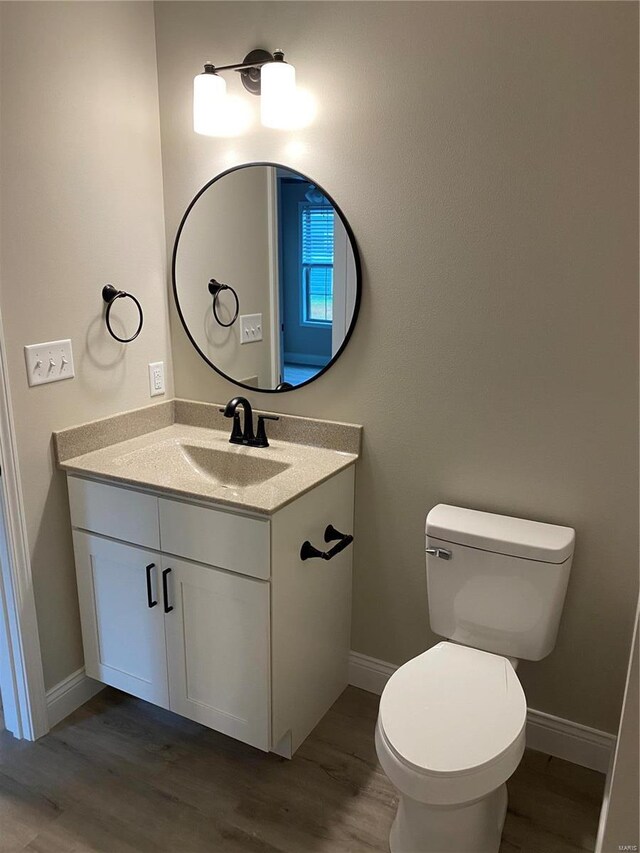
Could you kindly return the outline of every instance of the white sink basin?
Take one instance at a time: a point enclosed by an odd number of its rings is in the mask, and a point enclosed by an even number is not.
[[[269,450],[252,451],[246,448],[227,444],[221,447],[193,443],[183,440],[172,440],[153,444],[125,454],[114,460],[118,465],[134,468],[139,471],[149,471],[163,468],[192,477],[202,478],[212,483],[223,487],[244,488],[263,484],[290,468],[290,464],[258,454]]]
[[[244,487],[264,483],[291,467],[286,463],[264,457],[241,455],[231,449],[225,450],[183,443],[176,445],[188,463],[201,475],[223,485],[239,487]]]

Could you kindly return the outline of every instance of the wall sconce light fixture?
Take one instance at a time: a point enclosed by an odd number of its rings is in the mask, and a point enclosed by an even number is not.
[[[296,87],[295,68],[285,61],[283,51],[277,50],[272,54],[259,48],[250,52],[241,63],[215,67],[211,62],[205,63],[203,72],[194,78],[194,132],[210,136],[234,136],[246,129],[251,121],[251,111],[249,105],[239,97],[227,94],[225,80],[219,72],[233,70],[239,72],[244,87],[248,92],[261,98],[260,112],[261,122],[265,127],[283,129],[304,126],[310,118],[312,110],[308,100]]]

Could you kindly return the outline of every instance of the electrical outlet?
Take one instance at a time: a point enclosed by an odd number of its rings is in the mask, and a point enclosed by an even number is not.
[[[255,314],[251,315],[240,315],[240,324],[241,344],[245,344],[263,340],[262,325],[262,314]]]
[[[162,395],[165,393],[164,362],[157,362],[155,363],[149,363],[149,377],[150,397]]]
[[[75,376],[71,343],[69,339],[25,346],[24,349],[28,383],[32,386],[70,379]]]

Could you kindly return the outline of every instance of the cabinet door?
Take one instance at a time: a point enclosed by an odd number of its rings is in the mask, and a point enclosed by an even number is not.
[[[174,609],[165,616],[170,702],[170,710],[264,750],[270,749],[269,583],[199,565],[165,557],[165,570],[172,569],[167,575],[169,605]]]
[[[77,531],[73,532],[86,671],[89,676],[153,703],[168,708],[168,694],[164,618],[161,589],[161,562],[158,554]]]

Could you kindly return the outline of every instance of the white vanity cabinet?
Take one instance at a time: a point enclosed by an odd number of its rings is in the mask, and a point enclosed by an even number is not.
[[[209,504],[191,502],[77,476],[68,479],[86,672],[91,677],[183,715],[254,746],[290,757],[346,686],[350,635],[352,547],[346,548],[330,560],[299,558],[304,539],[324,551],[330,548],[322,536],[329,523],[344,533],[353,533],[353,465],[323,482],[270,516]]]
[[[87,675],[266,750],[270,748],[269,715],[269,584],[174,558],[77,530],[73,531]]]
[[[169,597],[173,610],[165,618],[170,708],[175,712],[264,750],[270,750],[270,725],[269,584],[264,582],[180,560],[171,560]]]
[[[160,554],[76,530],[73,536],[87,675],[168,709],[169,701],[165,645],[165,623],[163,609],[158,602],[153,608],[147,605],[146,578],[148,570],[156,602],[158,598],[157,579],[163,561]]]

